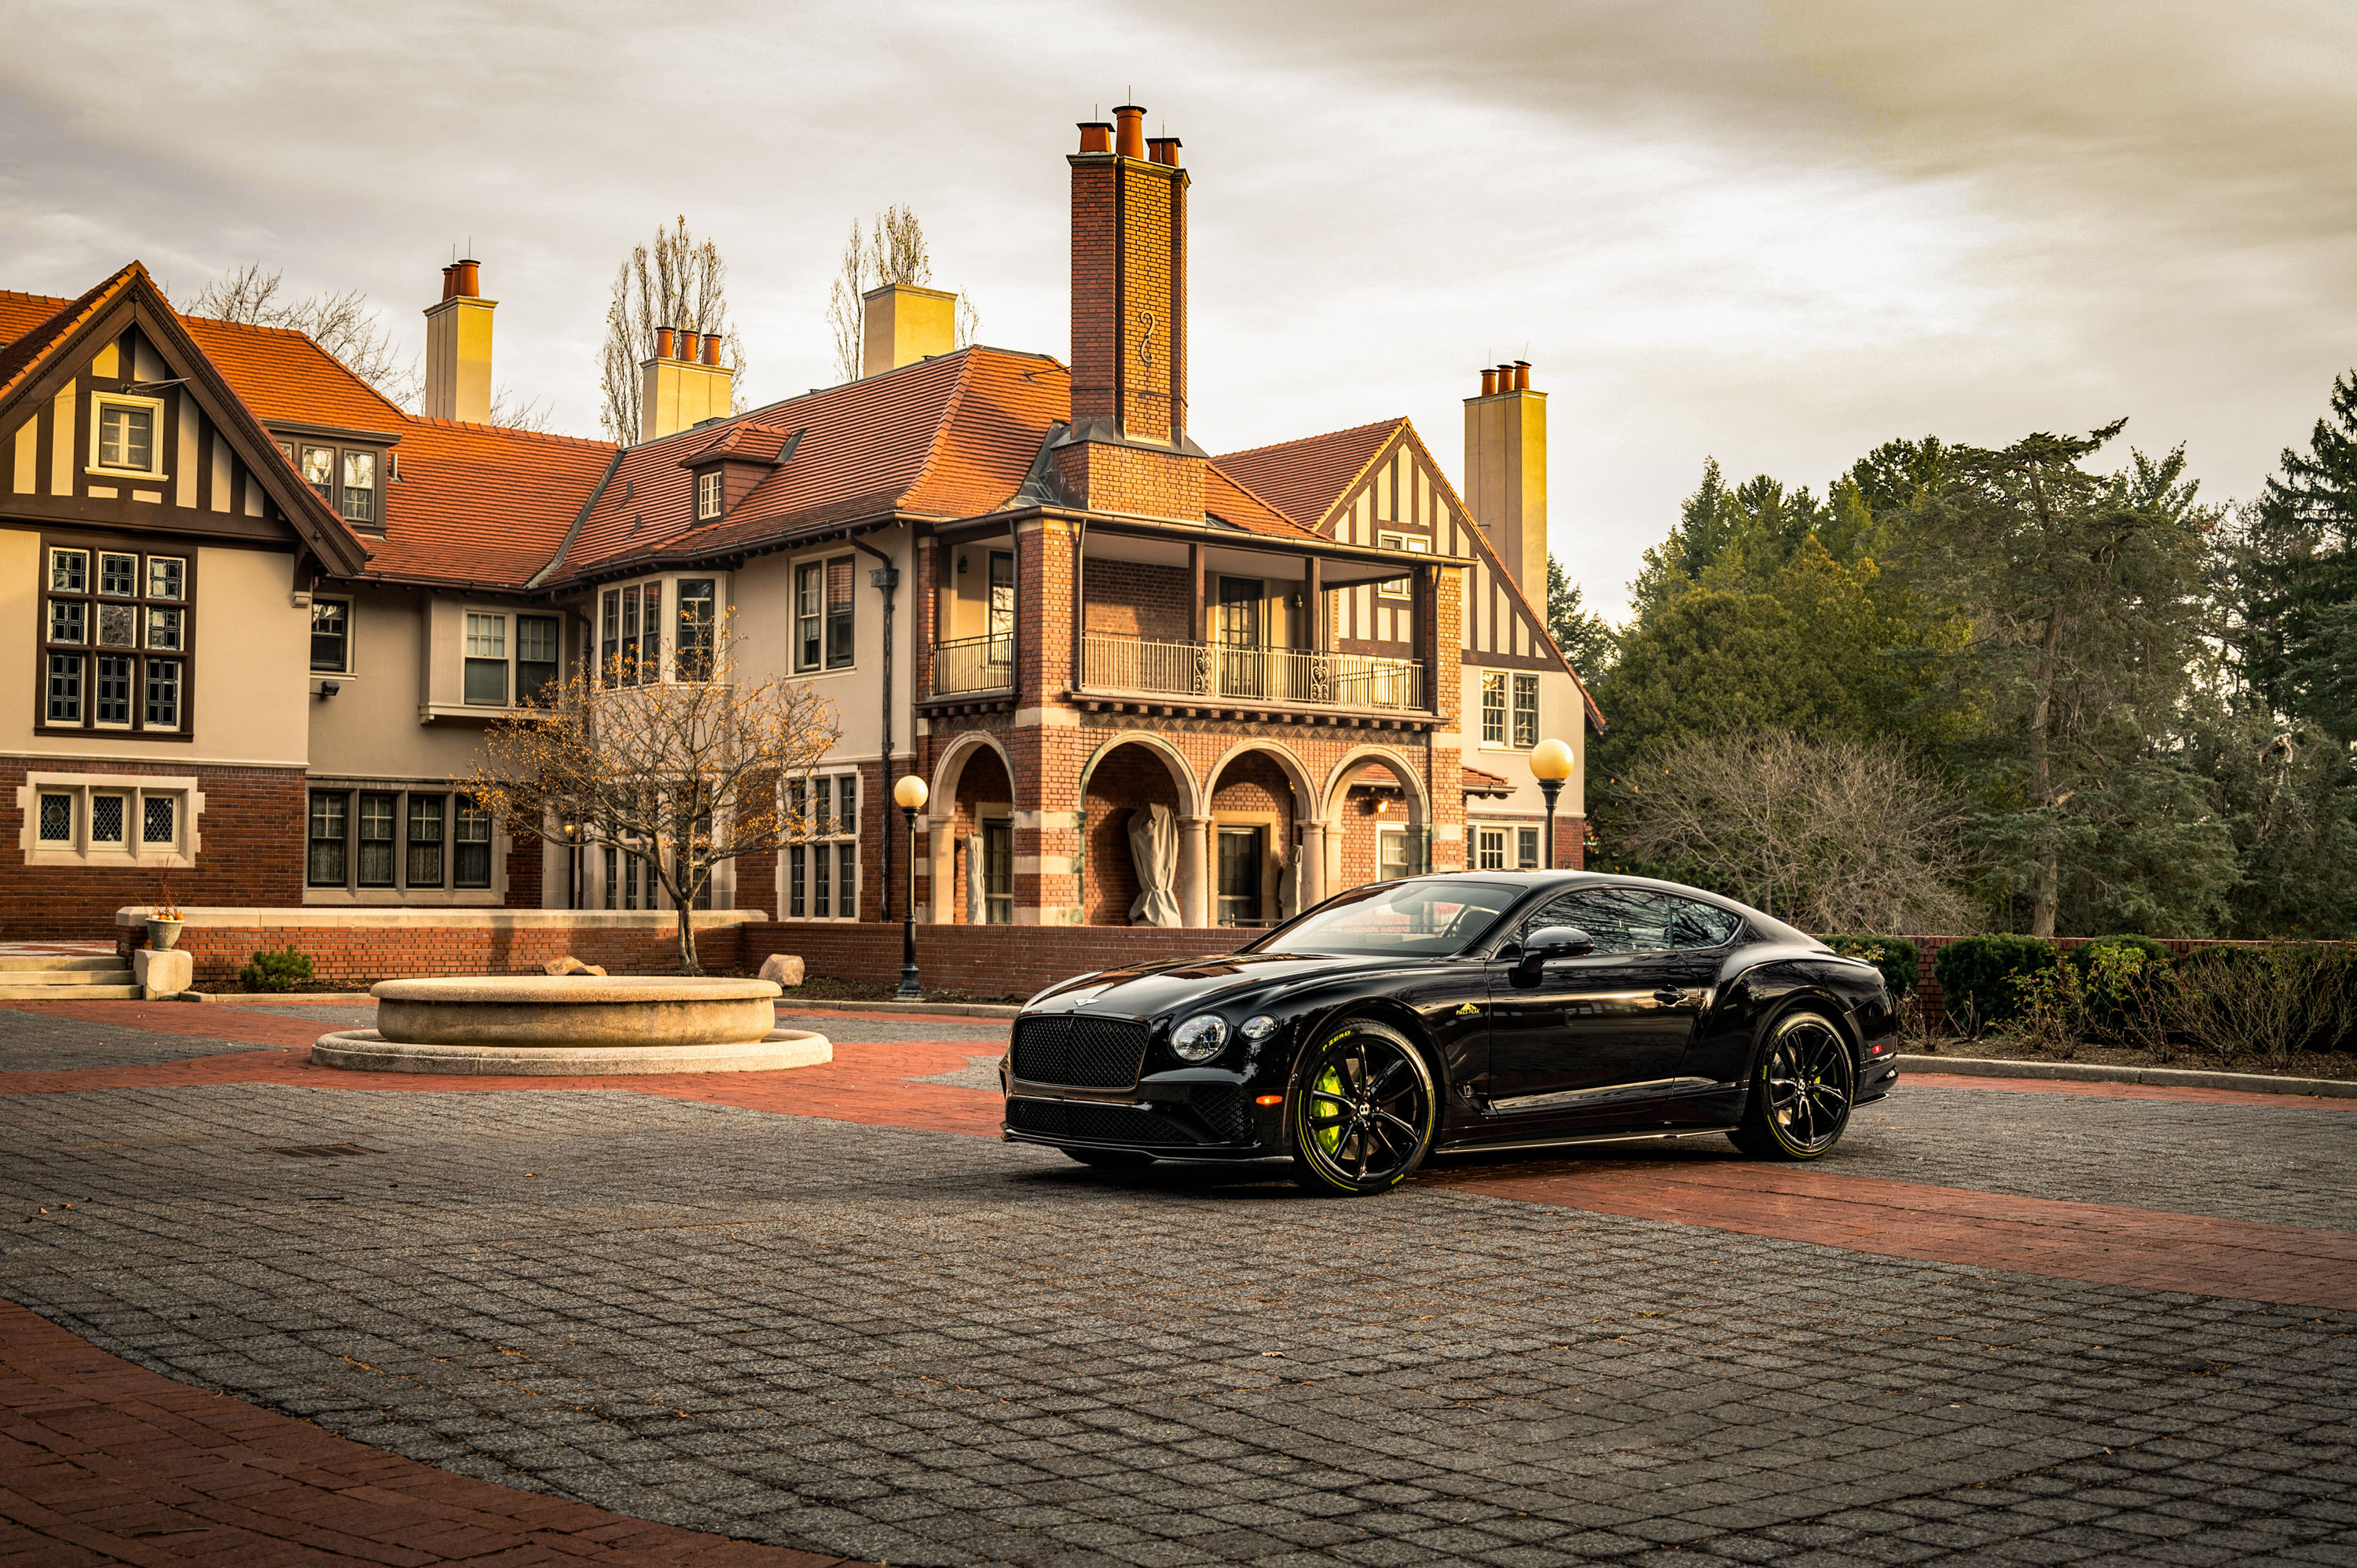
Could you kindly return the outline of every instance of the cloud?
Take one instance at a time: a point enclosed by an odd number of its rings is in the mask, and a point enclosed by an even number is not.
[[[300,289],[364,287],[414,342],[451,247],[471,239],[499,307],[499,379],[551,399],[565,425],[594,428],[593,358],[609,279],[628,249],[676,212],[722,243],[759,395],[783,396],[829,378],[823,287],[851,219],[904,200],[924,216],[940,284],[973,291],[988,341],[1062,354],[1066,339],[1065,165],[1071,123],[1133,92],[1185,140],[1194,184],[1194,400],[1201,437],[1223,450],[1405,412],[1453,464],[1463,397],[1484,361],[1527,355],[1551,398],[1555,547],[1608,607],[1711,453],[1731,469],[1818,484],[1872,444],[1903,433],[1989,441],[2131,414],[2130,437],[2151,449],[2184,442],[2212,496],[2248,495],[2357,354],[2357,163],[2344,155],[2357,88],[2357,11],[2316,0],[1900,6],[1836,3],[1253,4],[756,5],[738,0],[657,13],[621,4],[51,5],[1,0],[0,285],[71,294],[134,254],[180,288],[259,256]]]

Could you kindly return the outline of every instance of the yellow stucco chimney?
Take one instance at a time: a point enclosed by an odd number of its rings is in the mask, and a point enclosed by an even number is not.
[[[1544,614],[1547,577],[1546,441],[1545,393],[1530,390],[1527,360],[1482,371],[1482,392],[1465,400],[1465,500],[1491,546],[1534,606]]]
[[[864,295],[862,376],[870,376],[954,350],[956,294],[909,285],[893,285],[872,290]]]
[[[664,328],[657,329],[657,355],[641,363],[640,441],[655,439],[693,426],[707,419],[728,417],[733,408],[733,369],[719,364],[720,336]]]
[[[489,424],[492,399],[491,367],[493,300],[479,297],[479,263],[468,258],[445,268],[443,298],[426,310],[427,336],[422,409],[426,416],[479,424]]]

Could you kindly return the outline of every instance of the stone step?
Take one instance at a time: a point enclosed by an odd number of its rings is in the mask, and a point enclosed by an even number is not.
[[[0,986],[19,990],[39,987],[44,989],[78,990],[95,985],[116,985],[132,983],[134,972],[114,961],[104,968],[65,971],[16,971],[0,972]]]
[[[123,971],[124,961],[117,953],[85,956],[10,954],[0,957],[0,974],[16,975],[25,972],[104,971]],[[12,978],[7,983],[23,983]]]
[[[52,1001],[132,1000],[140,998],[140,988],[131,983],[86,984],[68,987],[49,986],[26,986],[0,983],[0,1001]]]

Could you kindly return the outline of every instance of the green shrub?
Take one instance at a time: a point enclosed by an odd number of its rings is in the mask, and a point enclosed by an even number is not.
[[[314,964],[307,956],[291,945],[282,950],[253,952],[252,961],[240,972],[240,982],[252,990],[274,992],[291,991],[298,985],[311,983],[314,978]]]
[[[1867,935],[1831,935],[1822,939],[1835,953],[1869,962],[1881,972],[1895,1005],[1902,1005],[1915,993],[1920,979],[1920,954],[1916,944],[1905,938]]]
[[[2255,1055],[2282,1065],[2298,1052],[2346,1052],[2357,1047],[2357,957],[2346,947],[2312,944],[2198,947],[2182,956],[2173,967],[2176,994],[2171,1022],[2176,1032],[2194,1048],[2229,1059]]]
[[[2106,1038],[2117,1038],[2127,1026],[2127,1015],[2139,1001],[2136,993],[2168,972],[2173,957],[2160,941],[2140,935],[2108,935],[2091,940],[2069,952],[2066,960],[2083,983],[2085,1025],[2089,1032]]]
[[[1945,1009],[1951,1024],[1967,1036],[1976,1037],[1992,1026],[2014,1020],[2023,1008],[2023,998],[2015,977],[2031,975],[2053,966],[2060,956],[2055,942],[2043,939],[2007,933],[1962,938],[1943,947],[1934,958],[1933,976],[1944,994]]]

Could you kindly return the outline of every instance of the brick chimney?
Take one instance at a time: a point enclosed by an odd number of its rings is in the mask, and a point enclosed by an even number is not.
[[[956,293],[905,285],[888,285],[863,295],[863,376],[872,376],[954,350]]]
[[[691,427],[705,420],[729,416],[733,406],[733,369],[720,364],[720,336],[683,328],[658,328],[656,356],[641,362],[640,441],[650,441]]]
[[[1124,104],[1114,111],[1114,123],[1080,122],[1080,151],[1067,156],[1071,171],[1071,430],[1058,445],[1055,461],[1067,489],[1091,510],[1201,521],[1204,454],[1187,435],[1187,172],[1178,165],[1178,139],[1144,137],[1145,108]]]
[[[426,311],[427,335],[422,408],[426,416],[488,424],[492,396],[491,371],[492,316],[498,302],[479,297],[479,263],[467,258],[443,269],[442,298]]]
[[[1532,604],[1544,613],[1547,576],[1546,447],[1545,393],[1529,389],[1529,362],[1517,361],[1481,371],[1481,392],[1465,400],[1465,501],[1491,544]]]

